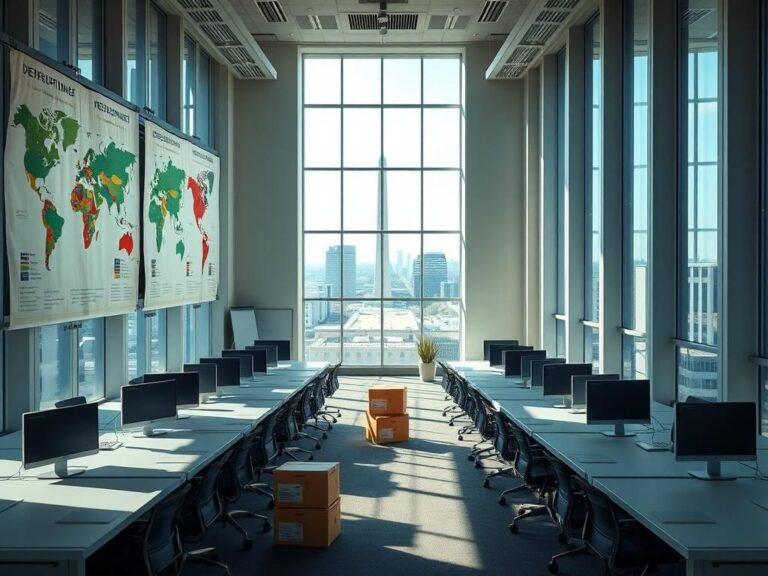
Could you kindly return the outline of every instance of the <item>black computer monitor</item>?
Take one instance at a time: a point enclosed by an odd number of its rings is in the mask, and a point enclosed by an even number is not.
[[[522,355],[520,360],[521,370],[521,376],[524,381],[531,379],[531,361],[538,359],[546,359],[547,355],[546,351],[533,350],[531,351],[527,351]]]
[[[278,348],[278,360],[285,361],[289,361],[291,358],[291,340],[269,339],[258,339],[254,341],[254,345],[276,345]]]
[[[222,355],[225,356],[224,352],[228,352],[233,353],[229,355],[246,354],[252,356],[252,378],[254,373],[267,373],[268,368],[267,363],[267,354],[266,350],[260,349],[246,349],[244,350],[232,350],[222,351]]]
[[[575,413],[583,413],[586,408],[586,382],[596,380],[621,380],[620,374],[593,374],[591,375],[575,375],[571,377],[571,411]]]
[[[504,369],[505,377],[521,377],[521,360],[522,356],[531,352],[534,351],[532,346],[522,346],[515,350],[502,350],[502,362]]]
[[[198,407],[200,400],[200,392],[199,374],[195,372],[185,372],[146,373],[143,377],[144,383],[166,380],[173,380],[176,385],[176,405],[177,409]]]
[[[675,404],[674,449],[676,460],[684,461],[693,460],[702,460],[707,462],[707,471],[691,471],[691,475],[697,478],[713,480],[732,479],[731,475],[722,475],[719,462],[733,460],[738,461],[755,460],[757,453],[757,419],[756,404],[751,402],[728,402],[682,403]]]
[[[483,358],[486,362],[490,360],[490,346],[493,344],[497,344],[518,345],[520,341],[516,340],[484,340],[484,354]]]
[[[229,387],[240,386],[240,366],[241,362],[240,358],[225,357],[227,358],[200,358],[200,364],[214,364],[217,369],[216,385],[217,387],[217,395],[220,396],[222,387]]]
[[[155,436],[165,433],[153,430],[153,424],[159,421],[176,419],[177,415],[176,398],[176,380],[165,380],[161,381],[121,386],[121,414],[123,427],[132,427],[143,426],[143,436]]]
[[[587,424],[614,424],[614,432],[602,432],[607,436],[631,436],[635,434],[625,432],[624,425],[632,423],[647,424],[651,422],[651,389],[649,380],[615,380],[588,380],[586,387],[586,398],[587,402],[586,415]]]
[[[492,344],[490,347],[490,358],[489,362],[491,366],[503,366],[503,351],[520,350],[532,350],[533,346],[526,346],[506,344]]]
[[[267,367],[278,367],[278,357],[279,359],[278,349],[277,345],[263,344],[257,344],[252,346],[246,346],[245,350],[265,350],[266,354],[266,359]]]
[[[588,375],[592,373],[592,363],[566,363],[564,364],[549,364],[543,366],[542,392],[544,397],[559,396],[563,398],[563,403],[554,406],[558,408],[566,408],[570,407],[571,382],[571,377],[575,375]]]
[[[567,361],[563,358],[546,358],[544,359],[535,359],[531,361],[531,369],[530,385],[532,388],[542,386],[543,380],[543,366],[551,364],[563,364]]]
[[[244,351],[234,350],[222,350],[222,357],[236,358],[240,361],[239,376],[241,378],[252,380],[254,376],[253,363],[253,355],[250,354]]]
[[[22,465],[26,470],[54,463],[54,472],[41,475],[40,478],[64,478],[84,472],[85,468],[68,468],[67,459],[98,453],[99,446],[98,403],[92,403],[25,413],[22,418]]]
[[[195,372],[199,374],[200,401],[203,402],[207,401],[209,397],[217,392],[217,365],[212,363],[191,363],[189,364],[184,364],[183,368],[184,372]]]

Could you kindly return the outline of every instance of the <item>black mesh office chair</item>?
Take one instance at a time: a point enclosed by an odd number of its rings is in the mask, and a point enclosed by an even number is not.
[[[315,449],[321,449],[320,438],[307,432],[307,428],[318,428],[308,421],[313,417],[310,398],[311,392],[311,386],[307,385],[300,392],[296,394],[296,398],[289,400],[289,405],[293,405],[294,415],[294,419],[297,425],[296,439],[308,439],[315,442]],[[322,430],[323,438],[327,438],[327,434]]]
[[[532,447],[526,434],[521,429],[514,429],[513,432],[518,448],[515,464],[517,473],[523,481],[523,485],[504,491],[500,497],[500,501],[506,494],[529,490],[536,496],[539,503],[525,504],[519,507],[516,515],[509,526],[510,532],[515,533],[519,532],[518,522],[525,518],[547,514],[552,515],[550,507],[546,500],[555,483],[555,478],[550,466],[546,455],[542,450]]]
[[[243,537],[243,549],[250,549],[253,545],[253,540],[245,528],[237,521],[241,518],[262,519],[262,532],[268,532],[271,528],[271,524],[266,516],[247,510],[231,510],[229,506],[239,501],[243,493],[256,479],[252,463],[251,453],[258,438],[255,434],[250,434],[241,440],[234,448],[231,457],[222,470],[217,487],[222,501],[223,509],[221,517],[223,525],[230,525],[240,532]]]
[[[481,460],[485,458],[494,457],[500,460],[500,454],[496,451],[495,441],[497,433],[497,425],[492,405],[476,391],[475,393],[476,401],[478,405],[478,409],[475,416],[474,423],[475,428],[481,436],[481,441],[474,444],[468,458],[475,463],[475,467],[481,467]]]
[[[340,386],[338,378],[338,373],[342,363],[339,362],[328,370],[325,376],[324,383],[324,395],[327,399],[333,396]],[[340,409],[336,406],[328,405],[327,404],[323,406],[322,413],[331,417],[333,423],[336,423],[336,419],[342,416]]]
[[[280,408],[276,416],[275,437],[279,451],[279,455],[285,455],[294,460],[300,460],[295,453],[305,453],[309,454],[308,460],[313,460],[314,458],[311,450],[295,446],[290,446],[289,443],[298,439],[299,429],[295,416],[295,412],[298,400],[300,400],[300,395],[296,393],[294,399],[288,401],[284,406]]]
[[[330,423],[323,420],[318,420],[318,403],[325,401],[316,397],[316,386],[320,381],[314,380],[307,384],[304,388],[299,406],[300,412],[300,421],[302,433],[307,437],[314,440],[319,444],[319,439],[306,433],[306,428],[311,428],[321,433],[323,439],[327,439],[327,431],[330,430]]]
[[[57,408],[62,408],[80,405],[88,403],[85,396],[78,396],[58,401],[53,405]]]
[[[274,507],[274,494],[269,483],[261,482],[262,474],[271,474],[277,466],[272,465],[274,460],[280,453],[276,437],[275,427],[277,423],[277,419],[276,415],[271,415],[264,420],[256,430],[255,433],[258,440],[251,453],[252,465],[257,481],[249,484],[246,490],[259,493],[270,498],[268,505],[269,509]]]
[[[552,512],[560,530],[558,540],[562,543],[566,543],[573,537],[580,539],[582,532],[586,515],[586,510],[585,482],[579,478],[564,464],[556,458],[550,456],[548,460],[556,478],[556,486],[552,498]]]
[[[505,465],[491,471],[486,476],[482,486],[489,489],[491,478],[503,475],[517,476],[517,472],[515,466],[515,462],[517,455],[517,444],[512,432],[514,425],[497,410],[492,412],[495,424],[495,435],[493,442],[496,457]],[[505,501],[502,494],[499,498],[499,503],[503,505]]]

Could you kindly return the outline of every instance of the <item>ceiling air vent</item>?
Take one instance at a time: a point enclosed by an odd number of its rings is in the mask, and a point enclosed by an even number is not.
[[[278,35],[274,33],[255,33],[251,35],[256,42],[276,42],[278,39]]]
[[[571,10],[577,6],[580,0],[548,0],[545,6],[547,8],[554,8]]]
[[[214,7],[210,0],[177,0],[180,6],[186,10],[197,10],[210,8]]]
[[[507,63],[510,64],[530,64],[540,52],[540,48],[518,47],[512,53]]]
[[[548,40],[552,37],[559,27],[557,24],[534,24],[527,30],[520,44],[544,46]]]
[[[516,79],[521,77],[526,72],[527,68],[525,65],[505,64],[501,69],[497,77],[504,79]]]
[[[469,22],[469,16],[447,15],[432,15],[429,21],[427,28],[430,30],[461,30],[465,29]]]
[[[283,23],[287,22],[285,12],[280,4],[277,0],[271,0],[267,1],[256,1],[256,4],[266,21],[270,23]]]
[[[251,63],[247,63],[243,64],[236,64],[234,67],[240,77],[244,79],[266,79],[267,77],[261,68],[255,64]]]
[[[350,30],[355,31],[377,31],[381,28],[378,19],[378,13],[349,13],[348,19]],[[390,31],[400,31],[417,30],[418,20],[418,14],[408,13],[387,13],[388,18],[387,29]]]
[[[487,0],[478,18],[478,22],[485,23],[494,23],[498,21],[508,3],[507,1]]]
[[[229,26],[225,24],[201,24],[200,28],[214,43],[217,46],[227,46],[238,45],[239,42]]]
[[[567,18],[569,13],[565,11],[557,10],[544,10],[540,12],[536,18],[536,22],[543,22],[560,24],[564,22]]]
[[[297,26],[302,30],[338,30],[338,23],[335,16],[331,15],[327,16],[319,16],[312,14],[307,15],[296,15]]]
[[[690,26],[696,23],[712,13],[713,13],[713,9],[691,9],[689,8],[684,11],[682,15],[682,22],[684,26]]]
[[[221,22],[222,20],[221,16],[217,12],[213,10],[196,10],[198,11],[191,12],[190,15],[194,21],[199,24],[208,23],[212,23]]]

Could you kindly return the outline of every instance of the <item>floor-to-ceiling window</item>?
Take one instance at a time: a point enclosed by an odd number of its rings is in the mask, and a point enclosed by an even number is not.
[[[36,23],[37,47],[41,52],[53,59],[60,61],[70,59],[69,42],[69,0],[38,0],[35,18]]]
[[[585,285],[584,356],[584,361],[593,363],[595,370],[599,370],[599,317],[600,295],[600,264],[602,229],[602,177],[601,172],[602,150],[602,109],[601,105],[602,83],[600,32],[600,16],[596,15],[585,26],[585,102],[586,106],[585,123],[585,235],[584,273]]]
[[[166,78],[165,73],[166,65],[165,56],[166,16],[164,12],[153,3],[149,4],[148,49],[147,72],[146,76],[147,86],[147,97],[146,106],[152,110],[158,117],[164,119],[166,115]]]
[[[624,121],[623,162],[623,215],[622,238],[623,249],[622,294],[622,323],[623,327],[622,346],[622,370],[624,378],[644,378],[648,377],[647,364],[647,342],[646,335],[647,301],[649,180],[648,164],[649,148],[649,91],[648,87],[649,66],[650,13],[648,0],[627,0],[624,18]]]
[[[184,363],[194,363],[198,361],[200,357],[205,357],[210,356],[211,352],[210,323],[210,302],[205,303],[185,306],[183,315],[184,329]]]
[[[760,279],[762,284],[760,292],[761,306],[760,350],[763,362],[760,368],[760,430],[763,435],[768,436],[768,211],[768,90],[764,87],[768,86],[768,6],[762,5],[761,10],[761,26],[762,34],[761,53],[762,57],[761,64],[763,92],[760,103],[762,111],[761,158],[762,162],[761,177],[762,194],[761,201],[761,258],[762,262]]]
[[[103,6],[101,0],[77,0],[76,5],[77,36],[76,53],[76,62],[81,74],[85,77],[100,84],[103,82],[103,51],[104,41]]]
[[[126,336],[127,358],[127,377],[131,379],[148,372],[163,372],[166,368],[167,342],[166,309],[147,312],[137,311],[127,316],[127,332]]]
[[[556,85],[557,111],[557,142],[556,223],[556,312],[555,316],[556,356],[566,358],[566,322],[565,297],[567,280],[565,274],[566,229],[565,225],[566,219],[566,161],[567,142],[566,91],[566,50],[562,49],[557,55],[557,81]]]
[[[679,17],[680,27],[679,81],[680,85],[679,174],[678,207],[678,309],[677,390],[680,401],[691,395],[720,399],[721,393],[718,375],[719,309],[719,291],[720,273],[718,253],[719,242],[718,221],[720,197],[720,143],[721,139],[719,102],[720,94],[720,41],[718,3],[713,0],[681,0]]]
[[[303,62],[303,211],[304,359],[342,361],[349,365],[414,365],[417,361],[415,341],[423,335],[433,338],[441,348],[439,359],[459,359],[463,319],[462,292],[463,100],[461,55],[418,56],[330,55],[305,55]]]
[[[183,104],[182,125],[182,130],[186,133],[192,135],[196,135],[196,117],[195,117],[197,102],[197,43],[189,36],[185,34],[184,41],[184,53],[182,71]]]

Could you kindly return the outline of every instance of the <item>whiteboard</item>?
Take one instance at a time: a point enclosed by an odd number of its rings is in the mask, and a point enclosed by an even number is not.
[[[293,310],[289,308],[271,309],[262,309],[256,308],[255,311],[256,324],[258,327],[259,338],[265,340],[287,340],[292,342],[293,330]]]
[[[230,312],[234,338],[234,347],[237,349],[245,349],[246,346],[252,346],[255,340],[259,339],[259,334],[257,328],[256,315],[253,306],[247,306],[245,307],[231,307]]]

